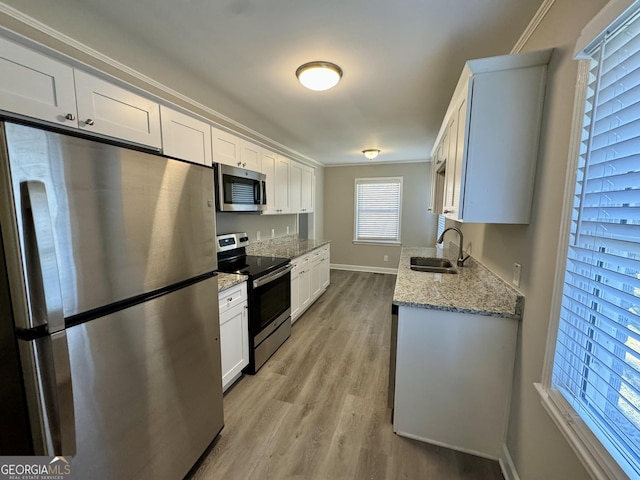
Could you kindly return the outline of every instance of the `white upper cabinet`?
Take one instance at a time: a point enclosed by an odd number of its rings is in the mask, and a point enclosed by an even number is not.
[[[267,207],[262,214],[282,214],[291,212],[290,205],[290,160],[267,150],[263,148],[262,153],[261,172],[266,175],[267,195]]]
[[[290,194],[290,166],[291,162],[287,157],[278,156],[277,158],[275,172],[275,196],[276,206],[278,210],[278,213],[288,213],[291,211]]]
[[[276,154],[265,149],[262,150],[262,155],[260,172],[266,175],[266,196],[267,204],[266,209],[262,212],[265,214],[279,213],[275,210],[277,210],[275,198],[275,178],[277,159],[278,158]]]
[[[527,224],[529,220],[533,191],[547,67],[551,50],[473,60],[466,63],[432,151],[432,158],[442,158],[446,150],[444,193],[436,202],[443,205],[443,213],[452,220],[475,223],[500,223]]]
[[[309,213],[313,212],[314,184],[315,177],[313,168],[292,160],[290,163],[290,213]]]
[[[247,169],[255,171],[261,171],[262,159],[262,148],[252,143],[233,134],[217,128],[212,127],[213,153],[213,160],[214,162]]]
[[[290,213],[298,213],[302,212],[302,173],[303,165],[295,161],[290,161],[290,176],[289,180],[290,190]]]
[[[159,106],[157,102],[87,73],[6,39],[0,38],[0,109],[50,122],[157,148],[161,146]]]
[[[315,176],[315,172],[313,168],[305,165],[304,164],[302,172],[302,196],[301,205],[303,213],[308,213],[313,212],[314,208],[314,194]]]
[[[202,121],[170,108],[162,105],[160,110],[161,114],[162,139],[163,151],[165,155],[209,166],[212,166],[212,153],[211,130],[210,125]]]
[[[78,113],[78,127],[90,133],[95,133],[123,139],[135,143],[161,148],[161,137],[159,103],[146,97],[87,73],[76,69],[74,72]]]
[[[214,162],[228,165],[236,167],[241,165],[241,151],[242,143],[240,138],[230,133],[212,126],[213,158]]]
[[[3,38],[0,38],[0,110],[11,112],[55,123],[77,127],[77,113],[73,74],[73,68],[56,60]]]
[[[242,140],[241,147],[241,167],[244,168],[255,171],[261,171],[261,164],[262,148],[246,140]]]

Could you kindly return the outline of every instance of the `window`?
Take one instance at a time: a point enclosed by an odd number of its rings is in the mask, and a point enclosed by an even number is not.
[[[568,436],[588,460],[584,464],[596,463],[591,472],[598,478],[617,478],[621,468],[631,479],[640,477],[640,14],[636,5],[635,13],[627,11],[624,21],[609,29],[585,51],[589,61],[583,122],[566,252],[566,262],[557,334],[548,390],[552,405],[566,421],[565,429],[573,431]]]
[[[393,177],[391,178],[368,178],[355,180],[355,226],[354,241],[359,242],[384,243],[400,243],[400,228],[402,193],[402,177]]]

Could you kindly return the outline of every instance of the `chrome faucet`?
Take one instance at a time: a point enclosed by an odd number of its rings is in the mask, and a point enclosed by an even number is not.
[[[450,230],[456,231],[459,235],[459,250],[457,262],[457,266],[461,267],[464,266],[464,262],[470,257],[470,255],[464,256],[463,253],[463,233],[459,228],[455,227],[450,227],[445,229],[438,239],[436,243],[439,244],[443,243],[445,233]]]

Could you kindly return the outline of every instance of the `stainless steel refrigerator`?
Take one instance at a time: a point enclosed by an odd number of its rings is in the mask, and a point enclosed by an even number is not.
[[[0,237],[3,254],[0,269],[0,373],[4,380],[0,409],[3,429],[0,455],[30,454],[70,456],[73,479],[182,479],[223,428],[213,189],[213,169],[144,152],[4,120],[0,124]]]

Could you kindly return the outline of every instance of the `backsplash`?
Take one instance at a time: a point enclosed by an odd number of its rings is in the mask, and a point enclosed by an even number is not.
[[[239,232],[246,232],[250,242],[254,242],[258,241],[258,231],[261,240],[265,240],[274,237],[281,237],[287,235],[298,235],[298,228],[297,215],[269,215],[247,214],[227,212],[218,212],[216,215],[216,235]]]

